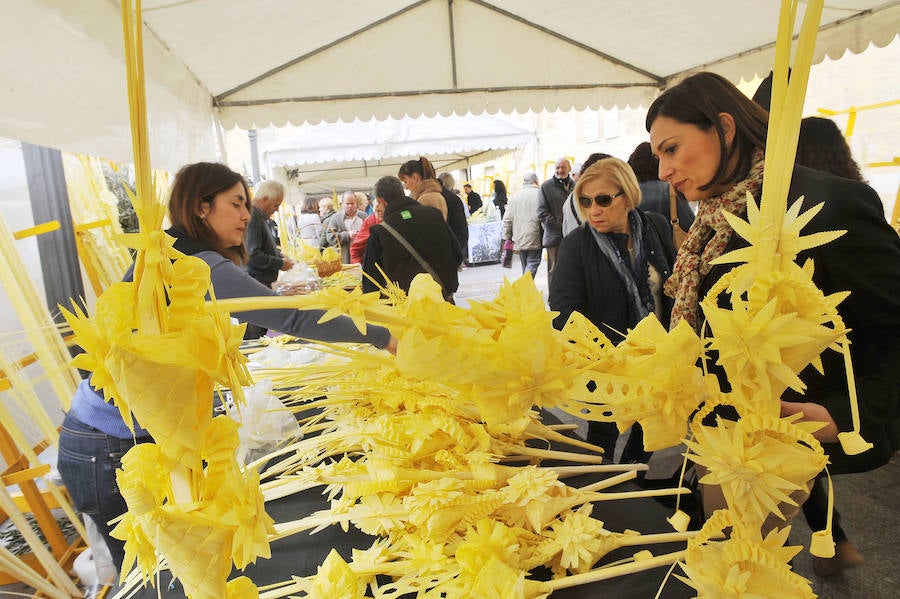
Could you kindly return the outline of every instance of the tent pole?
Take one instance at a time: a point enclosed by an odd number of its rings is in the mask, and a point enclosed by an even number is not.
[[[248,132],[248,137],[250,145],[252,177],[254,184],[258,183],[260,179],[259,159],[257,141],[258,133],[256,129],[250,129]]]

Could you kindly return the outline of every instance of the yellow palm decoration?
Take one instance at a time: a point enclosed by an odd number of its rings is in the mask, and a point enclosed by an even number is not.
[[[726,215],[736,232],[750,242],[751,246],[723,254],[715,263],[747,262],[736,267],[717,283],[701,304],[713,333],[710,347],[719,352],[719,361],[734,386],[740,387],[739,397],[753,398],[753,410],[776,415],[779,411],[778,400],[787,387],[802,392],[804,387],[797,374],[810,362],[821,369],[819,356],[826,348],[840,349],[835,342],[845,339],[846,331],[835,307],[847,294],[841,293],[826,297],[812,282],[813,265],[810,261],[802,268],[793,261],[799,252],[829,242],[844,233],[838,232],[800,236],[800,231],[822,207],[815,207],[798,217],[801,201],[795,202],[784,218],[776,267],[765,272],[761,271],[763,240],[770,234],[752,197],[748,202],[748,222],[733,215]],[[718,297],[722,292],[730,294],[731,310],[717,306]]]
[[[364,582],[360,581],[336,551],[332,550],[319,568],[317,575],[313,577],[306,589],[309,599],[330,599],[339,597],[343,599],[364,599],[366,586]]]
[[[706,397],[706,381],[695,365],[701,350],[700,340],[687,323],[680,323],[669,333],[652,314],[640,322],[618,346],[605,345],[593,348],[593,340],[603,336],[593,325],[581,319],[570,320],[562,332],[575,342],[576,351],[584,358],[569,357],[578,365],[576,384],[569,386],[567,398],[558,403],[559,407],[575,415],[582,415],[593,420],[615,422],[621,432],[638,422],[644,428],[644,446],[649,452],[676,445],[686,436],[689,416]],[[578,339],[588,342],[585,350],[579,349]]]
[[[697,426],[693,428],[694,438],[687,441],[693,461],[706,467],[709,472],[700,480],[700,484],[714,484],[721,487],[727,503],[736,514],[751,522],[762,522],[771,513],[783,518],[779,504],[798,505],[790,496],[793,492],[807,489],[807,482],[818,474],[828,461],[820,444],[812,437],[812,433],[822,427],[817,423],[794,422],[796,418],[781,419],[760,414],[744,416],[737,423],[718,418],[715,426]]]
[[[701,304],[714,334],[709,346],[719,352],[718,360],[741,397],[753,400],[752,410],[778,415],[780,405],[777,401],[788,387],[802,393],[805,387],[797,375],[807,364],[814,363],[821,369],[819,355],[829,347],[835,348],[837,341],[843,339],[847,332],[834,307],[841,297],[826,298],[809,282],[785,277],[778,273],[759,280],[751,287],[750,300],[745,300],[735,294],[731,295],[732,310],[715,306],[715,298],[708,296]]]
[[[781,231],[773,231],[773,225],[765,219],[752,196],[747,199],[747,221],[726,211],[723,215],[738,235],[751,244],[747,247],[731,251],[714,260],[711,264],[746,263],[732,272],[735,279],[731,287],[738,295],[748,290],[755,279],[773,272],[794,273],[802,280],[808,279],[797,272],[798,267],[795,261],[800,252],[831,242],[847,232],[845,231],[821,232],[803,236],[799,232],[822,210],[822,204],[817,205],[800,214],[803,198],[797,199],[784,214]],[[774,256],[774,262],[763,268],[764,260],[768,246],[767,241],[778,239],[778,249]]]
[[[229,586],[225,582],[234,564],[242,568],[260,555],[269,557],[268,538],[275,530],[264,510],[258,475],[239,468],[234,459],[238,441],[234,423],[226,417],[212,419],[212,401],[215,384],[233,388],[238,407],[242,401],[241,387],[250,383],[246,360],[239,351],[243,328],[231,325],[228,314],[204,300],[208,293],[212,299],[208,266],[201,260],[184,256],[174,249],[174,239],[159,230],[166,209],[157,199],[150,171],[142,70],[140,2],[135,12],[129,0],[122,5],[138,195],[132,198],[141,226],[140,233],[121,235],[119,241],[137,250],[133,282],[115,283],[99,299],[93,319],[82,312],[64,313],[85,352],[75,362],[94,371],[92,382],[117,406],[132,431],[135,419],[150,432],[156,444],[136,445],[123,459],[123,469],[117,473],[119,488],[130,510],[111,533],[127,542],[122,578],[135,561],[144,580],[150,580],[158,565],[157,551],[193,597],[256,597],[256,590],[246,579]]]
[[[745,524],[729,510],[720,510],[705,524],[699,536],[689,542],[683,566],[688,578],[677,576],[697,591],[699,597],[721,599],[737,597],[789,597],[801,599],[812,599],[816,596],[810,589],[807,581],[793,572],[787,564],[799,551],[801,547],[784,547],[791,527],[773,531],[765,538],[761,537],[758,528]],[[715,538],[722,539],[726,528],[731,528],[728,538],[724,540],[711,540]]]

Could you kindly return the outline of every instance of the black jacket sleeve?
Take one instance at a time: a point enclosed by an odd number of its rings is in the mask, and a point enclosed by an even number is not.
[[[581,251],[580,236],[577,231],[564,238],[560,246],[557,262],[550,280],[549,293],[549,305],[551,310],[560,312],[553,320],[554,328],[561,330],[574,310],[584,314],[589,314],[584,261]]]
[[[374,225],[370,230],[370,235],[366,244],[362,265],[363,274],[362,285],[362,289],[364,293],[378,291],[378,285],[385,286],[384,278],[376,265],[381,262],[382,256],[382,248],[380,240],[374,229],[380,225]],[[374,283],[371,279],[375,279]]]
[[[251,218],[248,224],[245,242],[249,256],[247,268],[251,274],[277,274],[284,264],[283,260],[275,248],[271,233],[263,219]]]

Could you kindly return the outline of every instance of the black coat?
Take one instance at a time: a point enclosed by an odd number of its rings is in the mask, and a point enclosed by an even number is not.
[[[440,211],[433,207],[420,204],[411,198],[405,197],[388,203],[384,215],[384,220],[409,242],[440,278],[445,298],[450,297],[458,288],[458,267],[462,260],[460,248]],[[416,275],[427,271],[395,237],[379,224],[371,227],[363,261],[363,271],[383,285],[384,281],[376,265],[380,266],[391,281],[395,282],[407,293],[412,280]],[[363,277],[363,292],[377,291],[375,283]]]
[[[802,231],[804,235],[816,232],[845,229],[847,233],[831,243],[801,253],[797,261],[802,264],[811,257],[815,265],[813,281],[826,295],[849,290],[851,295],[838,306],[838,311],[850,331],[851,352],[859,402],[862,436],[876,448],[855,456],[846,456],[838,443],[824,446],[832,462],[831,473],[866,471],[886,463],[897,448],[895,434],[898,428],[900,388],[900,295],[896,291],[900,283],[900,238],[885,220],[881,202],[874,190],[867,185],[796,165],[792,178],[788,199],[790,204],[804,195],[802,212],[820,203],[824,207]],[[819,403],[826,407],[842,432],[852,429],[846,377],[842,356],[827,349],[822,355],[824,376],[810,366],[799,375],[808,388],[803,396],[788,390],[784,400]],[[699,293],[702,298],[733,265],[715,265],[701,282]],[[733,235],[725,251],[748,245],[737,235]]]
[[[279,250],[272,230],[267,223],[268,219],[257,207],[253,206],[251,212],[251,218],[247,227],[245,243],[249,256],[247,272],[254,278],[269,287],[276,280],[284,262],[283,258]]]
[[[467,194],[466,200],[469,208],[470,214],[475,212],[483,206],[483,202],[481,197],[478,193],[473,190]]]
[[[557,247],[561,245],[563,217],[562,210],[567,196],[574,190],[575,182],[570,176],[563,180],[559,180],[555,176],[542,183],[539,189],[537,213],[543,227],[543,247]]]
[[[559,311],[553,322],[555,328],[561,329],[573,311],[578,311],[594,324],[615,344],[623,339],[622,333],[635,326],[639,320],[628,297],[627,289],[613,265],[601,251],[593,234],[588,225],[582,225],[563,239],[549,290],[549,302],[551,310]],[[671,225],[660,215],[636,210],[642,221],[642,227],[648,262],[658,271],[663,282],[671,275],[675,254],[671,234]],[[672,307],[672,299],[663,294],[662,323],[667,326]]]
[[[447,207],[447,223],[454,235],[459,245],[462,255],[466,255],[469,234],[468,225],[462,200],[453,192],[442,187],[442,194],[445,200]]]

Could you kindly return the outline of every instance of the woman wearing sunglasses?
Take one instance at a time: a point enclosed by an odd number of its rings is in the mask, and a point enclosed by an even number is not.
[[[553,325],[560,330],[575,310],[595,324],[615,345],[644,317],[653,312],[662,324],[669,321],[673,301],[662,293],[662,286],[671,273],[675,255],[671,225],[662,215],[642,211],[638,208],[641,198],[639,185],[630,166],[617,158],[606,158],[593,164],[580,175],[574,190],[576,206],[583,224],[563,239],[549,290],[549,307],[558,313]],[[589,422],[588,441],[603,447],[607,456],[612,456],[618,434],[615,424]],[[644,458],[640,436],[632,434],[621,461],[630,461]]]

